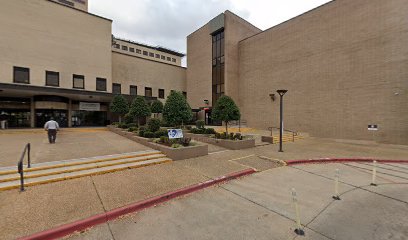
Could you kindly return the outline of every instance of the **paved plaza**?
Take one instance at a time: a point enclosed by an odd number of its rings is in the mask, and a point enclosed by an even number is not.
[[[408,165],[384,164],[379,166],[378,186],[370,186],[371,176],[369,165],[358,163],[342,164],[304,165],[276,168],[192,194],[123,218],[100,225],[84,233],[72,235],[70,239],[115,239],[119,240],[136,239],[268,239],[311,239],[315,240],[342,239],[347,240],[408,239]],[[296,188],[299,202],[301,220],[304,226],[305,236],[301,238],[295,234],[295,213],[291,198],[291,188]],[[334,185],[334,170],[339,168],[341,173],[340,194],[341,201],[332,200]]]
[[[0,191],[1,239],[14,239],[76,221],[171,191],[253,167],[260,172],[251,176],[189,195],[141,212],[129,218],[109,223],[112,232],[105,233],[107,224],[96,227],[82,235],[77,235],[72,238],[110,239],[114,235],[116,239],[127,239],[131,236],[141,236],[145,239],[192,239],[199,235],[204,239],[269,239],[289,239],[295,237],[292,233],[294,225],[293,209],[290,200],[290,188],[295,187],[299,195],[302,220],[306,227],[306,239],[350,239],[346,233],[360,226],[361,235],[354,233],[357,239],[377,239],[363,237],[363,233],[372,234],[377,227],[382,234],[391,232],[398,239],[407,234],[400,229],[406,226],[401,218],[407,215],[407,197],[406,184],[408,165],[383,166],[378,181],[383,184],[370,189],[370,164],[338,164],[282,166],[280,160],[311,159],[330,157],[364,157],[382,159],[408,159],[408,146],[380,144],[363,141],[351,141],[308,137],[298,141],[284,143],[284,153],[278,153],[278,145],[264,145],[242,150],[227,150],[210,145],[210,155],[141,168],[29,187],[22,194],[17,190]],[[6,131],[0,133],[2,166],[14,165],[17,160],[4,160],[19,158],[24,143],[28,140],[33,144],[33,162],[42,162],[144,150],[148,148],[101,128],[91,129],[62,129],[55,145],[48,144],[44,130],[20,130]],[[340,168],[342,200],[337,202],[332,200],[334,168]],[[355,222],[344,221],[352,215]],[[332,227],[340,223],[342,227]],[[378,235],[381,240],[386,235]]]
[[[42,129],[4,130],[0,130],[0,167],[12,166],[17,164],[24,147],[26,143],[31,143],[31,159],[32,163],[37,163],[89,157],[139,151],[148,149],[147,147],[133,142],[108,131],[106,128],[66,128],[60,130],[57,135],[56,144],[49,144],[46,131]]]

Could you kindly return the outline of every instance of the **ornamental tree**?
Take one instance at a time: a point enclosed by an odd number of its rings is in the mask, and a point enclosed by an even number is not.
[[[172,126],[181,125],[185,122],[187,122],[191,120],[193,116],[193,114],[190,105],[188,104],[186,99],[181,92],[176,91],[172,91],[168,97],[167,96],[166,102],[163,109],[163,117],[167,124],[169,124]]]
[[[140,126],[140,120],[142,117],[146,117],[150,115],[151,113],[150,107],[149,106],[145,100],[145,98],[141,96],[136,96],[132,103],[129,111],[129,115],[135,118],[136,117],[138,121],[138,126]]]
[[[152,102],[151,107],[151,112],[155,114],[155,116],[156,118],[158,113],[162,113],[163,111],[163,103],[161,101],[157,100],[156,100]]]
[[[119,121],[121,124],[121,116],[129,112],[129,105],[127,101],[123,96],[124,95],[115,95],[110,104],[110,111],[119,115]]]
[[[211,115],[213,119],[220,121],[224,121],[226,126],[226,134],[228,134],[228,122],[235,120],[239,120],[241,115],[239,109],[231,97],[227,96],[224,95],[219,98],[216,103],[212,111]]]

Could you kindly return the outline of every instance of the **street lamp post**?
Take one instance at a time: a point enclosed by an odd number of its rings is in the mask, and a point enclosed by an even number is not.
[[[279,140],[280,138],[279,147],[279,152],[283,152],[282,148],[282,144],[283,128],[283,95],[289,90],[277,90],[277,92],[280,96],[280,133]]]

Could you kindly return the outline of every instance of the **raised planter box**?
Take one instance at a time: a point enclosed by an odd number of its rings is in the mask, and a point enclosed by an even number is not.
[[[152,142],[152,139],[146,138],[141,137],[132,132],[115,127],[109,124],[108,129],[113,132],[124,137],[141,144],[156,150],[160,151],[168,157],[174,160],[179,160],[208,155],[208,145],[202,145],[202,144],[194,146],[183,147],[177,148],[173,148],[163,145]]]
[[[184,136],[187,137],[194,139],[194,140],[208,143],[220,146],[228,149],[235,150],[250,148],[255,147],[255,139],[234,140],[218,139],[212,138],[207,135],[203,134],[184,133]]]
[[[160,151],[168,157],[172,159],[173,160],[179,160],[197,157],[208,155],[208,145],[203,145],[203,144],[192,146],[176,148],[174,148],[159,144],[151,142],[150,141],[147,145],[147,146],[159,151]]]

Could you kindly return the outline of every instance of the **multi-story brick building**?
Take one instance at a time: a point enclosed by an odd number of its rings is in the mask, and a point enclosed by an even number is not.
[[[339,0],[333,1],[264,31],[261,30],[229,11],[222,13],[194,32],[187,36],[187,69],[181,66],[182,54],[168,49],[111,37],[111,20],[88,13],[87,0],[11,0],[1,2],[0,14],[0,114],[10,119],[11,126],[40,126],[49,115],[57,116],[65,126],[86,125],[104,125],[110,118],[108,104],[114,94],[139,95],[164,100],[171,90],[186,91],[188,102],[201,118],[211,121],[211,109],[217,99],[224,94],[231,96],[237,103],[248,126],[265,129],[279,124],[279,102],[276,89],[289,89],[285,97],[285,128],[309,133],[313,136],[334,138],[357,139],[408,145],[408,20],[406,16],[408,5],[406,0]],[[368,125],[377,125],[378,131],[368,131]]]
[[[41,127],[50,116],[54,116],[62,126],[85,126],[106,125],[111,117],[108,110],[108,106],[114,94],[122,94],[131,99],[131,95],[142,95],[149,99],[164,99],[171,90],[185,91],[185,68],[181,67],[181,58],[183,54],[161,47],[156,47],[112,38],[111,20],[87,12],[88,4],[87,0],[20,0],[18,1],[1,1],[0,11],[0,117],[8,120],[9,127]]]
[[[282,89],[290,90],[284,97],[285,128],[309,133],[313,136],[335,138],[370,140],[387,143],[408,144],[408,44],[408,20],[406,16],[408,5],[406,0],[383,1],[379,0],[337,0],[328,3],[283,23],[266,30],[262,31],[228,11],[216,17],[207,24],[187,37],[188,49],[187,89],[189,101],[194,108],[205,107],[204,100],[208,100],[207,117],[211,115],[211,107],[220,94],[230,95],[241,109],[242,117],[250,127],[266,129],[271,126],[279,127],[279,97],[275,90]],[[377,125],[378,131],[368,131],[368,125]]]

